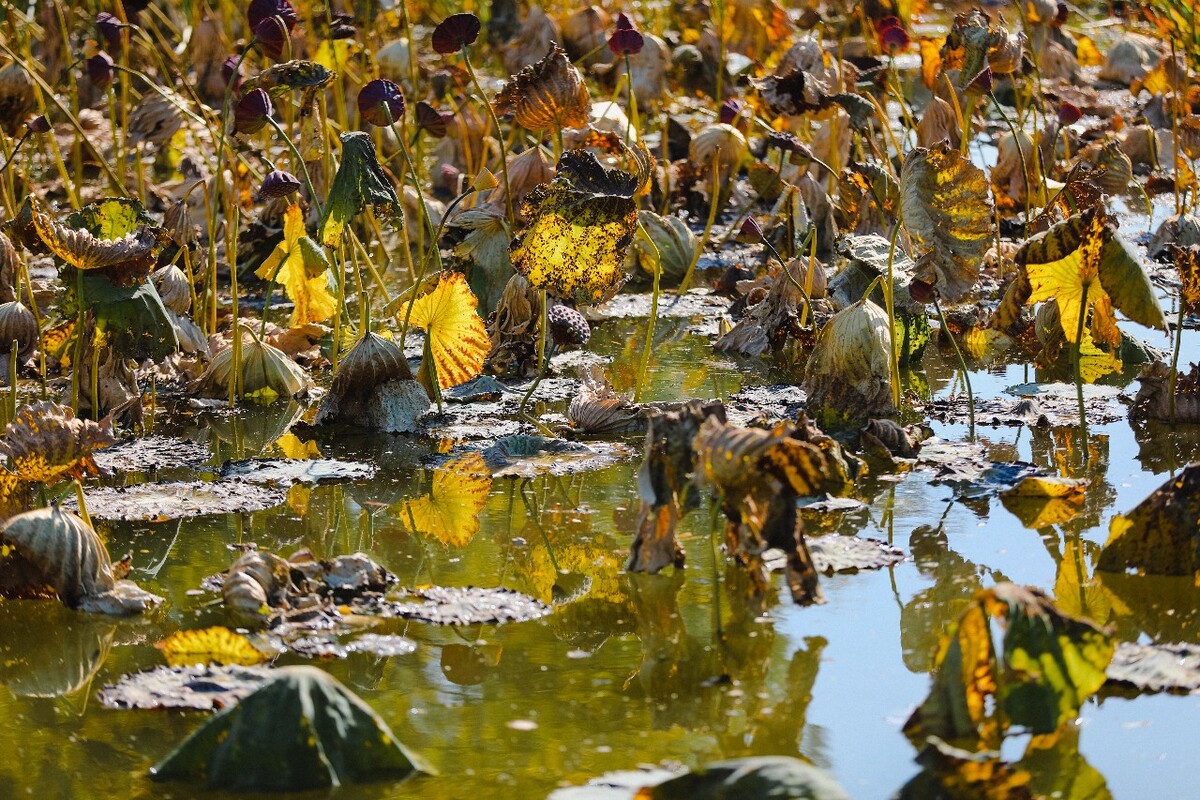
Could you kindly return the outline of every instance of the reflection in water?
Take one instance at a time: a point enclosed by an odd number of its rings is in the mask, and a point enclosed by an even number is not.
[[[93,679],[107,658],[113,642],[116,624],[109,619],[66,609],[57,601],[0,602],[0,682],[16,695],[43,698],[61,697],[88,690]]]

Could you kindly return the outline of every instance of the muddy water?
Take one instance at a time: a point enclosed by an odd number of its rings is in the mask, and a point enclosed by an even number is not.
[[[508,586],[550,600],[588,590],[541,621],[458,629],[389,622],[377,631],[404,634],[419,643],[414,654],[385,659],[359,654],[321,664],[372,704],[405,742],[427,755],[443,776],[338,791],[340,798],[543,797],[557,786],[645,763],[697,764],[717,758],[755,754],[794,754],[831,770],[855,798],[887,798],[918,771],[900,728],[909,711],[925,697],[936,638],[975,589],[1005,579],[1046,588],[1065,606],[1112,622],[1123,640],[1200,641],[1200,596],[1194,588],[1145,578],[1091,577],[1112,513],[1127,510],[1200,450],[1197,432],[1137,431],[1126,420],[1089,427],[1090,460],[1084,467],[1079,436],[1070,429],[979,428],[979,438],[997,460],[1021,459],[1092,479],[1085,512],[1072,522],[1029,530],[996,500],[958,502],[926,472],[864,480],[857,493],[868,507],[842,516],[810,520],[810,530],[888,538],[909,557],[893,569],[823,578],[826,606],[800,609],[775,596],[758,606],[745,602],[740,580],[714,551],[715,517],[708,502],[683,522],[688,567],[681,575],[631,576],[621,572],[636,509],[632,462],[572,477],[494,481],[477,536],[460,550],[405,532],[399,502],[427,493],[430,475],[421,465],[436,445],[399,437],[308,434],[324,456],[372,461],[382,468],[373,481],[292,491],[288,504],[271,511],[174,523],[106,525],[104,531],[113,554],[134,553],[135,579],[169,599],[169,612],[151,621],[95,621],[42,602],[0,603],[0,797],[211,797],[195,789],[148,783],[145,770],[204,720],[198,713],[109,711],[98,706],[94,691],[123,674],[162,663],[152,644],[174,630],[224,622],[210,595],[188,593],[233,560],[228,545],[251,541],[285,555],[305,546],[320,556],[366,550],[406,584]],[[1107,697],[1086,704],[1078,728],[1026,762],[1036,791],[1063,797],[1189,797],[1200,745],[1194,734],[1198,697]],[[795,372],[785,360],[753,367],[719,358],[686,321],[660,321],[645,399],[723,395]],[[231,457],[275,452],[276,420],[261,412],[235,422],[183,418],[176,432],[211,443],[213,465]],[[613,321],[597,328],[596,351],[616,359],[611,372],[620,389],[632,384],[645,322]],[[1039,377],[1022,365],[976,371],[972,382],[981,397]],[[940,398],[960,389],[948,356],[932,345],[923,366],[931,391]],[[966,438],[966,427],[934,425],[948,439]],[[1026,744],[1018,739],[1005,753],[1016,760]],[[1200,352],[1200,338],[1188,336],[1189,354]]]

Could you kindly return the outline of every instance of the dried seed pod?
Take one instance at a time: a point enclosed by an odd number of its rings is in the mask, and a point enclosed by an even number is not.
[[[36,319],[30,310],[18,300],[0,303],[0,354],[6,355],[11,352],[13,341],[17,342],[18,359],[22,361],[27,360],[37,347],[39,331]]]
[[[575,309],[565,305],[555,305],[547,311],[548,330],[556,346],[560,349],[571,349],[584,346],[590,340],[591,330],[586,319]]]

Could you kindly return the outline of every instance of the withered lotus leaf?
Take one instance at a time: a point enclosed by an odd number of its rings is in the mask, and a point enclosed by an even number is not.
[[[918,259],[917,277],[937,285],[942,296],[954,303],[971,291],[977,279],[981,263],[992,237],[992,212],[986,174],[945,142],[930,148],[914,148],[905,159],[901,172],[900,215],[906,230],[926,252]]]
[[[1200,535],[1200,464],[1192,463],[1168,480],[1127,513],[1115,515],[1110,524],[1109,538],[1100,554],[1097,570],[1122,573],[1132,569],[1150,575],[1200,576],[1200,549],[1196,546]]]
[[[116,442],[110,421],[103,424],[76,418],[72,409],[51,401],[41,401],[35,404],[23,406],[6,428],[0,444],[0,452],[10,457],[16,474],[23,479],[51,484],[68,477],[79,479],[100,473],[93,458],[93,453]]]
[[[557,176],[551,184],[537,187],[526,200],[522,212],[533,221],[510,249],[514,268],[528,279],[534,289],[544,289],[552,295],[586,304],[595,304],[611,296],[625,280],[623,264],[638,224],[636,196],[646,176],[603,167],[590,152],[573,149],[562,156]],[[639,174],[649,165],[639,157]],[[634,155],[645,154],[643,146]]]
[[[858,418],[888,416],[895,411],[892,401],[889,355],[892,339],[887,313],[865,296],[840,312],[821,330],[815,347],[806,367],[803,387],[807,393],[809,408],[821,408]]]
[[[471,291],[463,274],[453,272],[442,275],[433,291],[417,299],[412,308],[411,324],[426,331],[428,344],[427,351],[431,356],[436,367],[439,384],[444,389],[464,383],[480,374],[491,345],[486,328],[477,311],[478,300]]]
[[[140,225],[134,229],[111,238],[95,234],[83,227],[71,227],[55,220],[41,208],[41,204],[31,196],[33,227],[41,241],[52,254],[73,267],[84,270],[120,267],[123,273],[146,275],[153,267],[164,240],[161,230],[149,225]]]
[[[243,83],[243,91],[250,91],[257,88],[262,89],[276,99],[290,89],[314,90],[323,87],[333,79],[335,73],[326,67],[316,62],[307,60],[293,60],[270,66]]]
[[[342,160],[329,193],[324,214],[319,225],[321,242],[327,246],[335,246],[340,242],[342,233],[351,218],[362,212],[370,204],[376,213],[388,217],[398,217],[401,223],[403,216],[402,206],[394,187],[380,165],[374,145],[369,135],[360,131],[342,133]]]
[[[130,581],[119,580],[104,543],[86,522],[74,514],[53,506],[24,513],[10,519],[0,531],[0,596],[56,596],[67,606],[93,612],[120,615],[137,614],[162,602],[161,598],[143,591]]]
[[[268,660],[270,656],[259,650],[244,636],[220,625],[196,630],[180,630],[154,645],[159,649],[170,667],[213,664],[252,666]]]
[[[513,114],[517,124],[530,130],[537,131],[553,128],[583,128],[587,126],[590,107],[590,96],[582,76],[557,44],[553,44],[546,56],[536,63],[521,70],[505,86],[492,104],[497,115]]]

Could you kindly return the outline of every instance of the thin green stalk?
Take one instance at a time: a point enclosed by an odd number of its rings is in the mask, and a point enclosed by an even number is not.
[[[635,391],[635,401],[640,400],[654,339],[660,292],[660,280],[662,271],[661,258],[661,252],[640,220],[637,227],[653,251],[654,263],[652,302],[643,349]]]
[[[305,162],[295,144],[277,121],[268,116],[267,121],[275,131],[284,141],[297,164],[305,183],[305,187],[316,210],[319,215],[323,213],[323,206],[316,192]]]
[[[547,367],[546,356],[548,325],[548,297],[544,287],[540,292],[540,306],[541,306],[538,343],[538,371],[534,380],[522,398],[518,410],[518,416],[526,417],[525,410],[537,387],[544,376]]]
[[[1022,170],[1025,192],[1025,218],[1023,222],[1023,236],[1028,236],[1028,227],[1031,217],[1031,205],[1032,179],[1021,142],[1021,137],[1015,125],[1005,113],[993,93],[988,93],[995,109],[1007,125],[1013,137],[1014,144],[1017,150]]]
[[[627,126],[625,140],[629,142],[631,130],[640,133],[638,108],[636,95],[632,83],[632,68],[628,52],[625,52],[624,57],[626,69],[630,112],[629,125]]]
[[[901,222],[897,219],[890,237],[887,266],[887,285],[884,292],[889,323],[889,355],[892,389],[892,398],[894,406],[898,409],[900,405],[900,390],[899,357],[896,340],[895,329],[894,284],[894,258]]]
[[[1087,429],[1083,390],[1081,363],[1081,350],[1085,321],[1087,316],[1089,284],[1084,282],[1082,289],[1077,330],[1075,344],[1075,375],[1078,405],[1080,417],[1080,426],[1083,444],[1082,448],[1084,465],[1088,462],[1087,442]]]
[[[973,443],[975,439],[975,406],[973,392],[970,380],[968,367],[964,356],[956,340],[950,330],[945,316],[938,299],[936,291],[933,295],[933,302],[941,324],[943,333],[949,338],[961,368],[968,397],[969,421],[969,438]]]
[[[437,250],[446,224],[454,209],[467,197],[477,190],[473,187],[469,187],[466,191],[457,196],[446,208],[435,234],[430,250]],[[401,330],[399,346],[403,351],[404,344],[417,294],[414,288],[406,310]],[[428,252],[421,260],[420,268],[413,287],[419,286],[425,277],[430,259]]]
[[[677,290],[677,295],[682,295],[686,293],[689,287],[699,260],[709,240],[718,210],[718,199],[720,192],[720,179],[719,170],[721,149],[718,145],[712,160],[712,177],[710,191],[710,206],[709,213],[703,233],[683,278]]]
[[[466,46],[462,50],[463,59],[476,91],[496,131],[497,141],[501,143],[502,150],[500,154],[501,160],[502,176],[505,189],[506,213],[507,218],[511,224],[515,224],[516,218],[513,207],[507,160],[507,154],[503,148],[504,138],[500,124],[493,108],[479,82],[475,71],[470,61]]]
[[[1174,428],[1177,424],[1176,407],[1176,395],[1178,375],[1178,366],[1182,342],[1182,334],[1184,325],[1185,309],[1186,305],[1182,296],[1177,300],[1179,305],[1176,326],[1169,385],[1169,417],[1170,423]]]

